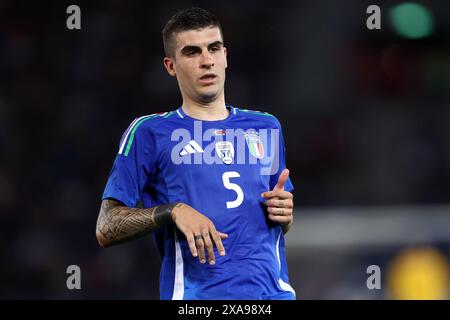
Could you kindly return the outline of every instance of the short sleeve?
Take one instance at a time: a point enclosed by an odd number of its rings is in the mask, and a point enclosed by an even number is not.
[[[275,172],[270,178],[270,190],[273,190],[278,181],[278,179],[281,173],[286,167],[286,151],[281,125],[277,119],[278,135],[278,158],[274,159],[275,163],[272,166]],[[285,185],[284,190],[291,192],[293,191],[293,186],[289,177]]]
[[[118,153],[116,157],[112,168],[103,194],[102,199],[114,199],[119,201],[129,207],[136,207],[139,202],[142,198],[142,194],[155,171],[157,150],[156,139],[150,127],[139,121],[130,126],[125,132],[122,137]]]

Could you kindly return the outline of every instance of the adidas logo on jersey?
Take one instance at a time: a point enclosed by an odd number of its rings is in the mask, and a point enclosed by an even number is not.
[[[183,147],[183,149],[180,153],[181,156],[184,156],[188,154],[197,153],[203,153],[204,151],[196,141],[192,140],[187,144],[187,145]]]

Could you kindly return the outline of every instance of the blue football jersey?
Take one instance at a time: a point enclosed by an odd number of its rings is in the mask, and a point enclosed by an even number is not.
[[[201,264],[198,258],[192,256],[185,236],[174,225],[166,225],[153,233],[162,261],[160,279],[160,299],[265,299],[295,299],[295,292],[289,283],[285,252],[285,241],[281,226],[267,219],[266,200],[260,194],[274,188],[285,165],[285,150],[280,123],[275,117],[267,113],[227,106],[230,113],[226,119],[217,121],[200,121],[185,114],[182,108],[169,112],[141,117],[134,120],[122,136],[118,152],[103,194],[103,199],[115,199],[130,207],[136,207],[140,201],[145,208],[177,202],[186,203],[210,219],[218,231],[226,233],[230,236],[222,241],[226,251],[226,256],[220,256],[215,247],[216,265]],[[288,179],[284,190],[293,191],[292,183]]]

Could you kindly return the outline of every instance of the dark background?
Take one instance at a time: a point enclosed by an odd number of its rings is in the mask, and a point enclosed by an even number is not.
[[[445,212],[450,199],[450,40],[450,2],[437,0],[422,2],[432,14],[435,29],[427,38],[408,39],[395,32],[389,20],[389,11],[402,1],[178,1],[153,2],[149,1],[0,1],[0,275],[0,298],[77,299],[109,298],[158,299],[159,258],[150,237],[106,250],[98,247],[95,237],[95,226],[103,190],[123,132],[135,117],[180,107],[181,99],[176,81],[168,75],[162,65],[163,53],[161,29],[175,11],[194,5],[209,9],[221,19],[229,63],[225,91],[227,103],[240,107],[270,112],[278,117],[283,126],[287,153],[287,163],[295,189],[296,227],[288,236],[288,258],[292,283],[299,298],[387,298],[385,292],[373,294],[347,288],[351,282],[365,286],[366,266],[373,263],[383,265],[407,245],[430,245],[441,253],[448,263],[450,239],[435,239],[432,233],[425,243],[416,239],[389,244],[377,251],[363,250],[354,255],[340,247],[304,248],[306,242],[294,235],[309,218],[323,217],[317,228],[327,225],[327,217],[342,208],[361,208],[348,214],[351,219],[376,219],[382,208],[411,208],[423,215],[429,214],[428,207],[439,207]],[[74,263],[82,269],[82,291],[66,289],[66,268]],[[379,4],[382,15],[382,30],[368,30],[366,9],[369,4]],[[68,30],[66,9],[71,3],[81,7],[81,30]],[[338,254],[341,268],[327,269],[329,253]],[[326,231],[305,229],[301,235]],[[343,233],[358,234],[354,226]],[[401,223],[393,232],[404,231]]]

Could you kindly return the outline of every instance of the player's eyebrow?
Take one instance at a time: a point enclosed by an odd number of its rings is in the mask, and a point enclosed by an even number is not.
[[[181,49],[181,53],[184,55],[190,52],[201,52],[201,48],[199,46],[191,45],[186,45]],[[218,40],[208,44],[208,50],[213,47],[216,46],[223,46],[223,43],[219,40]]]
[[[218,40],[208,45],[208,49],[212,48],[210,47],[219,46],[219,47],[223,46],[223,43],[221,41]]]
[[[186,55],[192,52],[201,52],[201,48],[197,46],[189,45],[187,45],[181,49],[181,53],[182,55]]]

